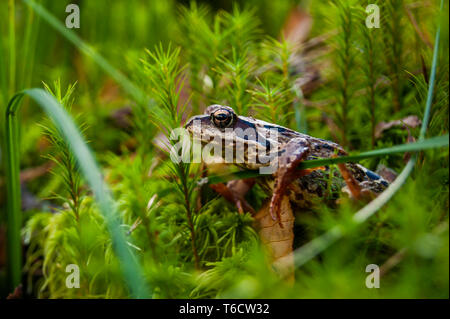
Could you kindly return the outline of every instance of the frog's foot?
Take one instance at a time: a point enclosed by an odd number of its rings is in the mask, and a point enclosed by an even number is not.
[[[244,179],[240,180],[233,180],[227,183],[226,185],[222,183],[210,185],[211,188],[221,195],[230,202],[234,204],[237,208],[239,213],[242,214],[245,212],[249,212],[254,214],[255,212],[252,206],[248,204],[244,197],[247,192],[252,188],[255,182],[254,179]]]
[[[274,221],[278,220],[282,229],[283,227],[280,216],[280,208],[282,199],[289,185],[297,178],[305,174],[304,171],[296,169],[300,162],[304,160],[309,153],[309,142],[303,138],[294,138],[287,143],[281,155],[278,159],[278,169],[275,174],[275,184],[270,206],[270,212],[271,216]]]
[[[357,180],[356,179],[342,162],[338,166],[340,172],[346,184],[348,189],[352,196],[354,198],[357,200],[361,199],[362,195],[362,190]]]
[[[337,164],[340,172],[346,184],[345,190],[350,196],[352,198],[358,201],[364,201],[368,202],[374,199],[377,195],[375,192],[371,191],[370,185],[369,181],[365,181],[359,182],[345,164]],[[369,185],[364,185],[368,183]]]

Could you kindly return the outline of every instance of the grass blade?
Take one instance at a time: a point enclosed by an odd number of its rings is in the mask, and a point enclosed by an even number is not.
[[[118,83],[122,86],[125,91],[136,101],[140,103],[146,103],[147,99],[145,93],[141,90],[121,72],[115,68],[102,56],[98,53],[88,44],[84,41],[72,30],[65,27],[65,25],[43,7],[32,0],[22,0],[30,7],[42,18],[67,39],[75,45],[82,53],[91,58],[108,74]]]
[[[357,224],[361,224],[373,215],[390,200],[406,181],[413,169],[417,160],[417,156],[415,153],[408,162],[402,172],[392,184],[378,197],[356,213],[353,217],[353,221]],[[339,225],[333,228],[324,234],[318,237],[294,251],[294,262],[297,268],[301,266],[316,256],[344,235]],[[424,142],[430,115],[433,97],[439,47],[440,35],[440,22],[436,32],[432,64],[424,116],[418,143]],[[443,4],[443,0],[441,0],[439,14],[442,14]],[[448,144],[448,136],[441,137],[446,139]]]
[[[416,155],[414,155],[407,164],[401,173],[391,185],[381,194],[375,199],[356,213],[353,217],[353,222],[356,224],[360,224],[364,222],[390,200],[406,181],[414,167],[416,159]],[[294,263],[296,267],[300,267],[316,256],[330,246],[345,234],[340,224],[332,228],[324,234],[316,238],[294,251]],[[289,263],[289,261],[287,260],[280,259],[280,264]]]
[[[15,35],[15,0],[9,0],[8,7],[9,5],[9,47],[9,60],[10,64],[9,71],[9,83],[10,81],[9,94],[11,95],[15,92],[16,76],[16,53],[15,48],[16,50]]]
[[[449,134],[431,138],[412,143],[399,145],[388,148],[386,148],[370,151],[354,155],[306,161],[301,163],[298,167],[300,169],[304,169],[336,164],[340,163],[355,162],[362,161],[360,160],[376,157],[381,157],[397,153],[416,152],[434,148],[444,147],[449,145]],[[249,171],[242,171],[228,174],[218,175],[213,175],[208,178],[208,183],[211,184],[228,181],[234,179],[240,179],[261,176],[257,170],[252,171],[248,170]]]
[[[41,89],[29,89],[15,95],[8,105],[6,112],[6,144],[8,207],[7,219],[8,227],[8,262],[12,287],[16,287],[20,283],[22,266],[21,257],[21,238],[20,234],[21,224],[21,204],[19,166],[18,124],[17,116],[22,98],[28,95],[49,116],[72,152],[78,163],[81,172],[93,192],[100,209],[104,217],[113,242],[113,246],[121,264],[123,273],[133,298],[143,298],[148,297],[148,291],[138,262],[126,243],[125,235],[120,226],[121,222],[109,189],[104,182],[99,168],[92,154],[69,115],[53,96]]]
[[[8,106],[6,115],[5,138],[5,172],[7,184],[7,214],[6,218],[7,228],[7,269],[9,274],[8,279],[8,284],[11,291],[21,283],[22,255],[22,251],[20,230],[22,222],[21,207],[19,159],[18,136],[18,121],[15,114],[8,115]],[[21,101],[21,96],[14,96],[11,100],[9,105],[13,105]]]

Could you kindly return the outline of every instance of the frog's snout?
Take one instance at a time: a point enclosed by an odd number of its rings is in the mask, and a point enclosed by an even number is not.
[[[196,120],[198,120],[198,116],[194,116],[192,117],[185,123],[184,128],[188,130],[189,131],[191,131],[193,127]]]
[[[202,131],[201,128],[204,116],[193,116],[188,120],[184,126],[185,129],[191,134],[192,134],[197,131],[200,132]]]
[[[184,128],[187,129],[189,132],[193,124],[193,119],[192,117],[185,123]]]

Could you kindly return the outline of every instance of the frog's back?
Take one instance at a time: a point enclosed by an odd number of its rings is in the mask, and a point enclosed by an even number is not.
[[[297,138],[301,138],[307,141],[310,145],[310,158],[328,158],[336,156],[342,156],[347,154],[343,147],[336,143],[324,139],[318,138],[292,130],[288,128],[252,118],[241,116],[239,116],[239,120],[236,126],[245,128],[250,127],[255,128],[259,134],[262,132],[267,136],[272,129],[277,131],[278,146],[280,151],[290,140]]]
[[[310,154],[307,159],[322,158],[329,158],[337,156],[343,156],[348,154],[343,147],[336,143],[326,140],[318,138],[313,137],[305,134],[297,133],[302,137],[309,141],[310,145]]]
[[[342,190],[346,191],[344,179],[338,170],[325,166],[297,179],[290,187],[290,200],[296,206],[305,208],[313,206],[316,201],[333,195],[326,193],[330,191],[337,195]],[[338,144],[324,139],[314,137],[283,127],[260,121],[256,121],[256,127],[264,125],[264,129],[277,129],[279,140],[279,151],[291,140],[296,138],[300,138],[307,141],[309,150],[305,160],[312,160],[322,158],[329,158],[348,155],[344,148]],[[353,163],[346,163],[345,166],[356,180],[363,191],[369,191],[377,194],[382,192],[388,186],[388,182],[377,174],[359,164]],[[268,177],[262,180],[263,187],[269,193],[273,191],[273,177]]]

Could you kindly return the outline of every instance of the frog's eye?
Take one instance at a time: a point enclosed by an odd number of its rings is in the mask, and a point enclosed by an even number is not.
[[[232,125],[234,120],[234,112],[233,114],[230,110],[224,109],[218,109],[211,114],[211,119],[214,125],[219,128],[224,128],[228,127]]]

